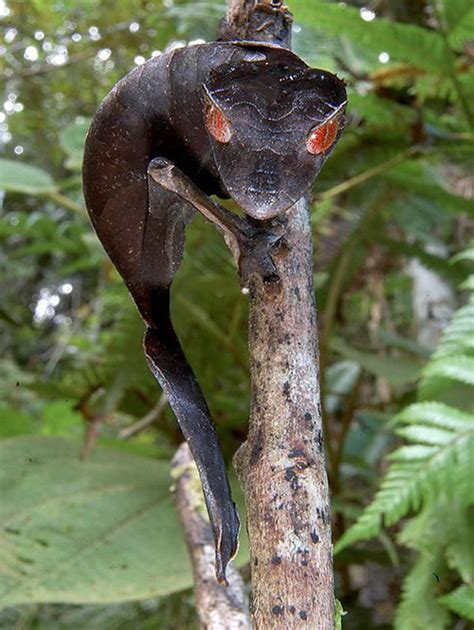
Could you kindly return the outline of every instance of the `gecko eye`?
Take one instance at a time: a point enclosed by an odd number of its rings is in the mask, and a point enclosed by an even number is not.
[[[340,124],[342,115],[338,114],[326,122],[312,129],[307,137],[306,145],[309,152],[314,155],[318,155],[328,150],[332,145],[336,139]]]
[[[224,114],[215,104],[211,103],[208,107],[206,114],[206,126],[210,134],[220,143],[227,143],[230,141],[232,133],[231,128]]]

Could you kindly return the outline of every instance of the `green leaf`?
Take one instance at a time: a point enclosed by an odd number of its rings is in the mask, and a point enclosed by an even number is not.
[[[86,119],[74,123],[63,130],[60,136],[60,144],[69,157],[65,165],[72,170],[80,171],[82,164],[84,145],[85,139],[90,126],[90,120]]]
[[[170,491],[171,481],[168,464],[101,447],[95,449],[90,459],[84,462],[79,461],[80,443],[62,438],[29,436],[4,440],[0,444],[1,477],[0,536],[0,600],[4,606],[38,602],[91,603],[117,602],[166,594],[191,586],[192,580],[187,551]]]
[[[470,385],[474,385],[474,357],[464,356],[460,356],[444,357],[432,362],[424,369],[424,378],[441,377],[460,381]]]
[[[0,189],[12,192],[16,192],[33,195],[55,192],[57,188],[51,176],[45,171],[35,166],[28,165],[18,161],[0,158]]]
[[[457,22],[448,35],[448,40],[451,46],[457,49],[462,49],[467,41],[472,40],[472,35],[474,31],[474,7],[472,7],[472,2],[470,9],[463,14],[457,21]]]
[[[463,585],[450,593],[439,598],[438,601],[442,604],[461,617],[474,622],[474,586]]]
[[[2,407],[0,410],[0,437],[3,438],[12,437],[17,435],[30,434],[33,430],[33,420],[31,416],[12,407]]]
[[[333,35],[346,37],[365,51],[372,52],[375,61],[381,51],[387,52],[393,60],[403,61],[415,66],[439,73],[444,70],[449,70],[449,65],[443,38],[437,33],[412,24],[404,24],[377,17],[371,21],[363,21],[359,9],[339,4],[325,2],[321,0],[293,0],[291,6],[296,20]]]
[[[424,402],[410,405],[402,410],[395,418],[399,421],[412,424],[424,423],[426,425],[432,425],[436,427],[462,431],[471,428],[474,422],[474,416],[442,403],[434,402]]]
[[[385,357],[371,353],[363,352],[347,345],[342,339],[333,339],[331,342],[331,348],[345,357],[359,364],[363,369],[376,376],[386,378],[394,387],[400,387],[414,382],[418,379],[421,369],[421,365],[412,360],[405,359],[400,357],[388,356]]]

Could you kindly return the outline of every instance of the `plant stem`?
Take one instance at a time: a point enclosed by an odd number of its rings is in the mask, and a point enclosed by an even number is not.
[[[60,206],[70,210],[83,216],[85,216],[85,208],[68,197],[58,192],[50,192],[43,195]]]
[[[388,160],[377,165],[331,188],[316,195],[316,201],[323,201],[329,199],[349,190],[389,170],[400,163],[414,156],[419,150],[417,147],[412,147],[407,150],[400,153],[394,156]]]

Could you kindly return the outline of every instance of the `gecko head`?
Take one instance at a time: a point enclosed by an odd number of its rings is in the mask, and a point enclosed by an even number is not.
[[[256,219],[269,219],[287,210],[309,190],[342,133],[345,120],[346,93],[343,82],[334,75],[323,70],[311,69],[291,51],[275,47],[253,47],[235,46],[236,51],[228,62],[211,72],[204,86],[204,121],[221,179],[229,194],[245,213]]]

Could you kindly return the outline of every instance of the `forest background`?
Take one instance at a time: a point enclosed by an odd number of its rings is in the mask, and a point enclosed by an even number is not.
[[[474,215],[474,11],[471,0],[380,0],[335,3],[318,0],[292,0],[295,51],[312,65],[334,71],[346,80],[349,96],[347,131],[316,183],[312,209],[315,243],[314,276],[319,314],[323,397],[328,464],[333,506],[337,595],[346,611],[344,628],[463,629],[474,619],[474,546],[472,538],[474,435],[473,395],[474,375],[473,225]],[[0,521],[0,628],[197,628],[186,551],[170,494],[169,462],[183,437],[144,361],[141,345],[143,326],[120,279],[103,252],[84,211],[80,175],[83,139],[97,106],[115,82],[134,67],[169,47],[212,40],[226,5],[213,0],[56,0],[0,1],[2,101],[0,109]],[[247,338],[247,298],[241,294],[230,256],[216,231],[197,216],[188,229],[186,255],[174,287],[174,322],[210,404],[228,463],[245,436],[249,401]],[[245,540],[240,561],[246,577]],[[93,451],[84,462],[77,457],[84,451]],[[144,418],[147,429],[133,432]]]

